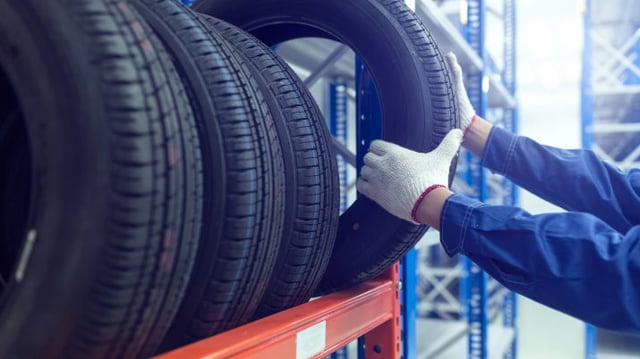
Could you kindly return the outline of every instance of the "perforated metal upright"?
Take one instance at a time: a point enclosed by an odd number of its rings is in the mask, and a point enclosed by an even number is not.
[[[487,301],[488,297],[487,286],[487,275],[474,262],[463,256],[464,273],[463,280],[468,281],[463,287],[464,302],[467,306],[466,313],[470,328],[468,339],[468,359],[486,359],[488,350],[487,319]],[[487,95],[488,89],[487,66],[488,58],[485,46],[485,28],[486,10],[484,0],[470,0],[467,6],[467,23],[464,28],[463,33],[468,42],[482,60],[482,69],[477,72],[466,72],[466,87],[470,101],[479,116],[486,117],[487,111]],[[481,201],[486,201],[487,195],[486,173],[481,167],[479,158],[467,152],[465,156],[467,164],[464,177],[473,191],[472,195]]]
[[[382,137],[382,121],[380,105],[372,78],[360,60],[356,58],[356,69],[355,73],[357,106],[356,113],[356,125],[357,137],[356,146],[357,150],[356,165],[358,169],[362,167],[364,155],[367,151],[372,140]],[[401,320],[400,324],[402,351],[402,359],[416,359],[416,331],[415,327],[416,313],[416,254],[415,250],[411,250],[400,260],[400,310]],[[363,351],[359,351],[359,358],[364,359]],[[361,342],[358,347],[363,347]]]
[[[640,3],[635,0],[584,0],[584,43],[581,94],[582,144],[584,148],[592,148],[602,159],[616,164],[623,169],[640,167]],[[585,331],[586,345],[586,358],[592,359],[601,355],[598,344],[598,330],[588,324]],[[640,354],[636,352],[625,357],[635,357]]]
[[[328,123],[330,131],[335,141],[346,147],[349,134],[347,131],[348,123],[348,100],[347,93],[348,83],[343,79],[338,77],[330,79],[328,86],[328,90],[329,94],[328,99]],[[342,156],[338,156],[337,160],[339,177],[340,193],[340,213],[347,209],[348,191],[349,182],[347,166],[348,166],[347,160]],[[348,359],[349,355],[346,346],[331,354],[331,359]]]
[[[443,30],[433,30],[441,37],[435,36],[438,41],[444,40],[445,51],[455,51],[465,73],[465,85],[471,102],[478,114],[496,125],[517,132],[518,111],[515,99],[516,91],[516,48],[515,44],[516,18],[516,0],[503,0],[500,8],[495,8],[497,2],[492,2],[490,10],[486,0],[443,1],[440,6],[445,14],[438,16],[438,8],[431,5],[424,5],[424,14],[428,21],[441,26]],[[421,268],[420,273],[427,283],[424,287],[428,290],[421,298],[420,308],[427,309],[423,313],[435,318],[446,327],[448,322],[460,329],[461,318],[468,323],[466,340],[467,358],[482,359],[490,357],[515,358],[517,349],[515,323],[517,308],[515,294],[508,291],[467,258],[460,257],[460,265],[456,266],[440,258],[441,254],[432,247],[427,259],[434,267]],[[489,204],[502,205],[514,205],[517,200],[517,188],[503,177],[492,174],[482,168],[479,158],[463,150],[460,157],[454,189]],[[501,18],[503,24],[501,58],[496,61],[490,54],[486,43],[487,35],[487,15]],[[437,353],[436,357],[461,354],[444,348],[436,350],[428,350],[429,356]],[[502,324],[492,321],[498,314],[502,315]],[[458,283],[458,300],[452,291]],[[425,301],[435,301],[425,306]],[[459,7],[449,6],[457,2]],[[431,325],[432,321],[428,319],[427,324]],[[507,327],[508,331],[498,330]]]
[[[504,68],[502,74],[502,81],[513,98],[517,97],[516,74],[517,64],[516,60],[517,56],[516,37],[516,0],[505,0],[503,8],[504,26]],[[517,306],[517,299],[516,294],[512,292],[506,293],[502,302],[503,318],[503,326],[513,328],[514,337],[508,349],[504,354],[504,359],[512,359],[516,358],[517,352],[517,342],[518,334],[516,328]],[[517,103],[514,107],[504,109],[502,121],[503,125],[513,133],[519,133],[519,113]],[[501,188],[508,190],[503,198],[503,204],[514,205],[518,203],[518,190],[516,186],[503,178]]]

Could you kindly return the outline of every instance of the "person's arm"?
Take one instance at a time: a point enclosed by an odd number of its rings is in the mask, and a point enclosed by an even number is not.
[[[503,175],[515,183],[540,197],[565,209],[572,211],[588,212],[600,218],[619,231],[624,232],[632,226],[640,223],[640,170],[622,171],[613,165],[600,160],[591,150],[565,150],[542,145],[526,137],[514,135],[502,129],[493,128],[486,142],[482,156],[483,165],[493,171]]]
[[[493,129],[493,125],[484,119],[476,115],[473,115],[470,125],[465,129],[462,146],[482,159],[484,152],[486,143]]]
[[[620,231],[627,231],[632,225],[640,224],[640,170],[632,170],[626,173],[621,171],[614,166],[600,160],[592,151],[580,150],[565,150],[541,145],[527,137],[517,136],[497,127],[493,127],[490,123],[476,115],[465,90],[461,68],[453,54],[446,54],[457,95],[461,126],[464,132],[462,145],[482,158],[483,165],[493,171],[504,175],[518,185],[546,200],[568,210],[592,213]]]
[[[459,194],[453,194],[444,199],[440,220],[441,243],[449,255],[464,254],[508,288],[538,302],[603,328],[640,334],[640,224],[623,233],[618,232],[599,219],[589,214],[576,212],[532,215],[518,208],[506,206],[489,206]],[[441,199],[430,194],[424,201],[429,206],[436,206]]]
[[[416,212],[416,222],[427,224],[440,230],[441,243],[448,255],[464,254],[508,288],[543,304],[601,327],[640,334],[640,246],[640,225],[633,226],[623,233],[617,231],[606,223],[591,214],[578,212],[532,215],[518,208],[509,206],[489,206],[459,194],[454,194],[446,188],[436,188],[428,193],[418,205]]]

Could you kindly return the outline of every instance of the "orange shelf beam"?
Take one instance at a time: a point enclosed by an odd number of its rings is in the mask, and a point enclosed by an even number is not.
[[[366,357],[378,359],[396,359],[400,357],[400,325],[399,280],[398,263],[377,279],[366,282],[352,288],[324,296],[307,303],[236,328],[161,355],[155,359],[230,358],[274,358],[283,359],[320,358],[328,355],[361,336],[365,336]]]

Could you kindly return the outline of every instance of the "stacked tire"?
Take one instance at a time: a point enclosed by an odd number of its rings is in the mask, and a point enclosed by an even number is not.
[[[302,303],[317,296],[376,276],[414,245],[426,229],[393,218],[374,203],[362,198],[341,216],[335,152],[318,106],[298,77],[268,46],[289,38],[313,35],[338,39],[360,52],[372,73],[383,108],[385,138],[420,151],[434,148],[455,123],[454,99],[442,58],[425,28],[399,0],[368,0],[357,6],[326,0],[284,1],[208,0],[197,2],[194,12],[173,0],[7,0],[0,3],[0,357],[138,358],[153,355]],[[374,17],[388,24],[386,40],[379,45],[398,48],[382,56],[368,38],[370,27],[359,30],[332,22],[333,9],[345,8],[337,14]],[[389,61],[403,68],[397,71],[385,65]]]
[[[426,152],[434,149],[451,129],[459,126],[455,99],[445,64],[435,42],[423,24],[401,0],[374,0],[347,2],[340,0],[262,0],[258,3],[251,0],[200,0],[194,6],[194,10],[222,18],[239,26],[270,46],[286,41],[310,37],[317,37],[335,40],[348,45],[355,51],[371,75],[381,107],[382,123],[382,138],[417,151]],[[414,246],[427,230],[427,226],[418,226],[394,217],[371,200],[361,197],[341,216],[335,245],[328,268],[316,293],[323,294],[355,284],[378,275]],[[451,171],[451,182],[455,171]]]

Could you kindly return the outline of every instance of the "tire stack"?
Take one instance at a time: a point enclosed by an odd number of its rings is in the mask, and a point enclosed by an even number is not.
[[[174,0],[9,0],[0,2],[0,358],[147,357],[305,302],[312,296],[346,287],[379,274],[415,244],[427,228],[397,220],[363,197],[339,217],[339,192],[335,152],[318,106],[295,73],[267,47],[292,37],[319,36],[340,40],[362,54],[372,72],[384,111],[384,138],[424,152],[435,147],[457,119],[446,67],[427,31],[399,0],[370,0],[353,7],[336,0],[287,1],[288,11],[281,1],[202,0],[193,11]],[[370,35],[331,21],[335,12],[318,11],[324,4],[329,8],[345,8],[336,21],[348,15],[371,16],[398,28],[374,47],[362,40]],[[380,56],[378,45],[397,47],[392,53]],[[399,69],[387,67],[391,60]]]

